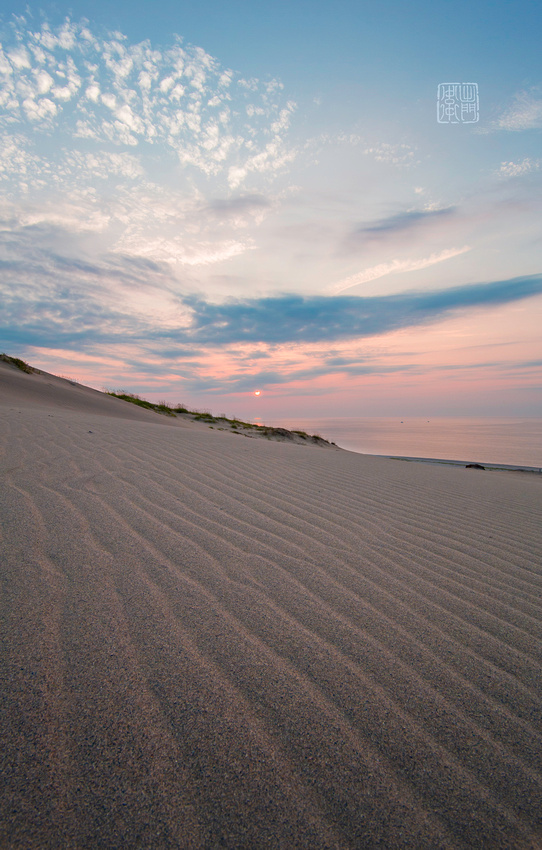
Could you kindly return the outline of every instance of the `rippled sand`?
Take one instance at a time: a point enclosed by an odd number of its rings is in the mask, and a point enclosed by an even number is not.
[[[425,848],[542,848],[542,539],[541,476],[406,463],[332,449],[252,439],[166,418],[46,375],[25,375],[0,362],[0,479],[2,615],[0,847],[10,848]]]

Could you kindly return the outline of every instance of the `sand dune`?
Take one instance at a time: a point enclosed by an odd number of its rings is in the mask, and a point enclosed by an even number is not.
[[[0,363],[0,477],[2,609],[1,847],[13,848],[399,848],[542,848],[542,476],[406,463],[326,448],[246,439],[169,419],[46,375],[24,375]]]

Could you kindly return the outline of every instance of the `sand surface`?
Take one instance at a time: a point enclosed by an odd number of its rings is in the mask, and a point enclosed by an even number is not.
[[[169,419],[46,375],[26,375],[0,362],[1,669],[0,844],[2,848],[369,848],[542,848],[542,476],[400,462],[333,449],[251,439]]]

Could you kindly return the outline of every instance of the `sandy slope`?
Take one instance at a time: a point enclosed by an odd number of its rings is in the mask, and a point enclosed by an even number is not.
[[[178,426],[154,414],[44,376],[26,376],[0,364],[0,477],[2,617],[0,846],[11,848],[461,848],[542,848],[542,601],[542,478],[536,475],[478,471],[373,458],[337,450],[245,439],[199,426]]]

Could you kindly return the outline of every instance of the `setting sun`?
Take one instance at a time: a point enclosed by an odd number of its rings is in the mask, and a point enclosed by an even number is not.
[[[255,391],[254,394],[255,396],[259,396],[261,395],[261,391]]]

